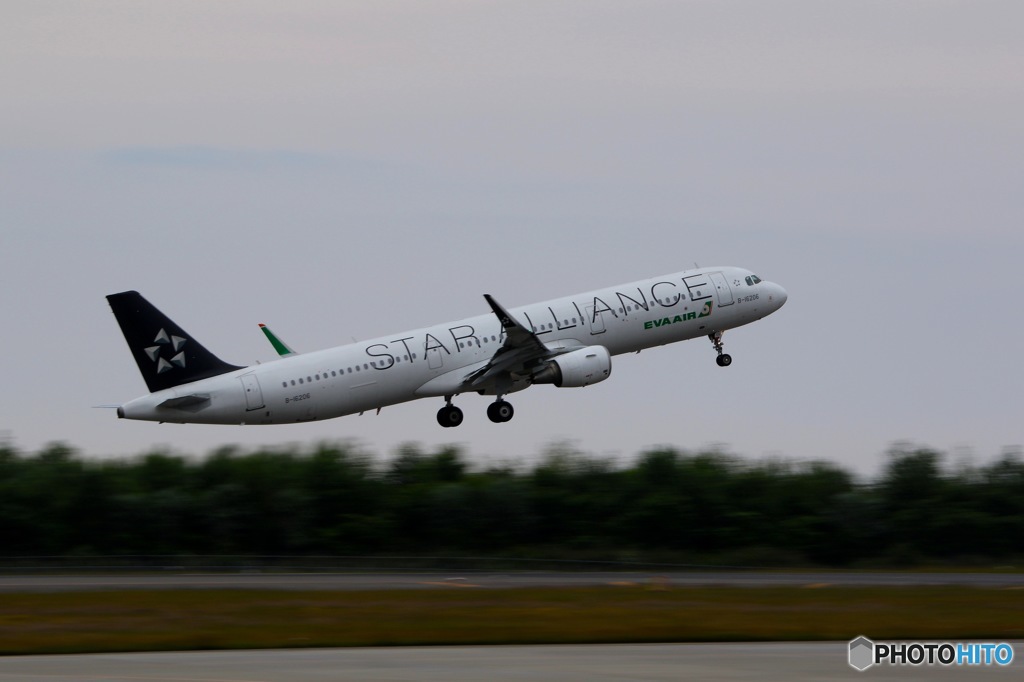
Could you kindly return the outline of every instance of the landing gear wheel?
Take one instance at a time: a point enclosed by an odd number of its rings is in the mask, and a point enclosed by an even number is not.
[[[488,418],[495,423],[502,423],[510,421],[514,415],[514,409],[511,404],[503,400],[499,400],[489,405],[487,409]]]
[[[708,335],[708,336],[718,354],[715,362],[721,367],[727,367],[732,363],[732,359],[730,355],[724,353],[723,350],[722,332],[714,332]]]
[[[437,422],[443,427],[450,428],[459,426],[463,421],[464,416],[461,409],[452,405],[447,405],[439,410],[437,414]]]

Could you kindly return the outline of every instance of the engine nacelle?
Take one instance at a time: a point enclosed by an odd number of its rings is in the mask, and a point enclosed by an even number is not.
[[[558,387],[583,387],[603,381],[611,375],[611,356],[607,348],[600,346],[589,346],[558,356],[545,364],[532,378],[533,383],[538,384],[550,383]]]

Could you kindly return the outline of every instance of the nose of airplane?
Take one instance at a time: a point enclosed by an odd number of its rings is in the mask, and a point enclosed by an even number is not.
[[[779,309],[785,304],[788,299],[788,294],[784,288],[778,284],[772,283],[771,293],[769,295],[769,300],[773,305],[775,310]]]

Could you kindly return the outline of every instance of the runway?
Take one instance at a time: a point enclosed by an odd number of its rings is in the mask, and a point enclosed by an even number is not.
[[[695,571],[687,572],[502,572],[334,573],[185,573],[171,572],[156,574],[0,575],[0,592],[42,592],[146,589],[373,590],[412,589],[489,589],[539,587],[574,587],[655,583],[676,586],[789,587],[862,586],[928,586],[949,585],[994,588],[1024,588],[1024,573],[967,573],[828,571],[770,572],[741,571]]]
[[[1024,648],[1014,643],[1019,657],[1010,667],[874,667],[861,674],[847,665],[847,642],[785,643],[404,647],[229,651],[0,657],[0,682],[43,680],[58,682],[320,682],[339,680],[365,680],[370,682],[567,680],[571,682],[625,680],[656,682],[684,679],[719,680],[882,680],[1002,678],[1024,680]],[[829,571],[779,572],[705,571],[664,573],[632,572],[561,573],[557,572],[487,573],[205,573],[145,575],[0,575],[0,592],[56,592],[98,590],[184,589],[357,590],[396,589],[482,589],[583,586],[665,583],[680,586],[782,587],[955,585],[997,589],[1024,587],[1024,575],[984,573],[924,573]]]
[[[282,650],[42,656],[0,658],[0,682],[44,680],[63,682],[318,682],[345,680],[376,682],[411,682],[434,681],[456,682],[544,680],[574,682],[629,681],[666,682],[684,679],[717,680],[866,680],[879,681],[929,680],[1024,679],[1024,664],[1016,663],[1005,668],[977,666],[873,667],[862,673],[848,667],[846,642],[821,643],[689,644],[529,646]],[[1019,641],[1014,650],[1022,651]]]

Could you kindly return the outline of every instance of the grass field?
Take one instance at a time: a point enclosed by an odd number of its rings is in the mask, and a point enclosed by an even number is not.
[[[1024,590],[947,587],[893,588],[826,587],[822,588],[690,588],[658,589],[634,585],[589,588],[404,590],[363,592],[207,590],[127,591],[0,595],[0,654],[398,645],[463,644],[820,640],[848,640],[862,633],[876,639],[1018,639],[1024,637]]]

